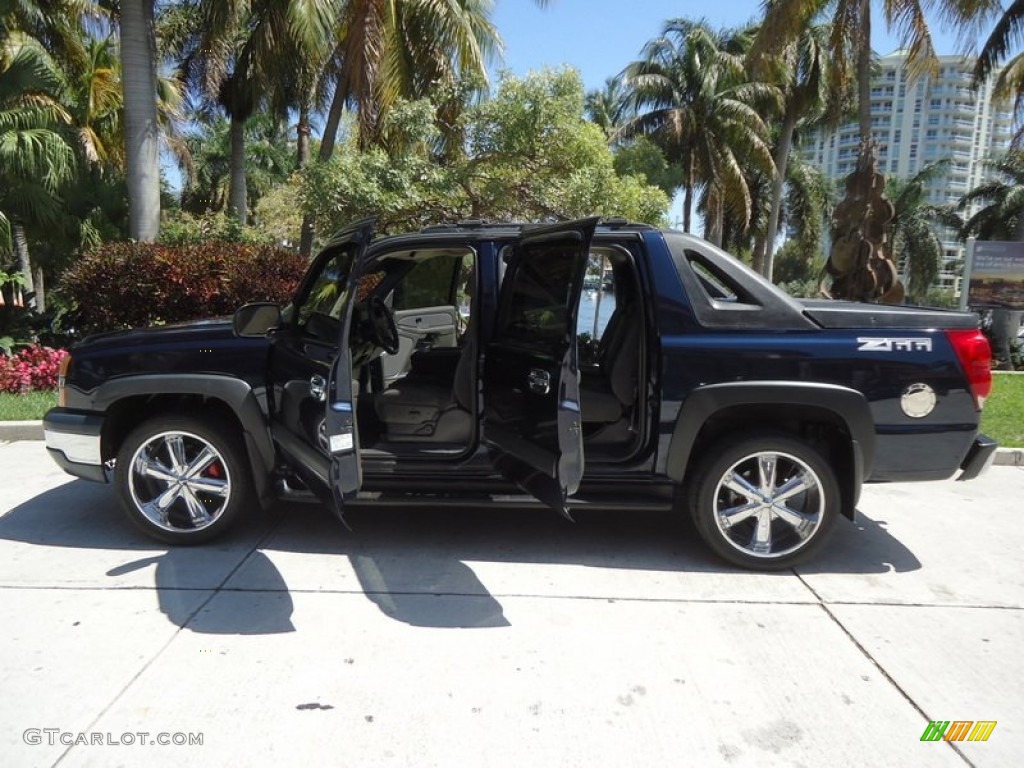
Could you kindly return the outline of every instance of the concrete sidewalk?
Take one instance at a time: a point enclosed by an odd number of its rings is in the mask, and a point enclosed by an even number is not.
[[[998,466],[978,481],[867,487],[858,524],[841,523],[830,546],[809,566],[774,576],[734,571],[710,557],[688,526],[663,515],[588,512],[574,526],[541,511],[353,509],[349,534],[321,507],[290,507],[252,518],[221,544],[169,551],[137,535],[117,507],[112,488],[70,479],[58,471],[37,441],[0,444],[0,614],[6,632],[0,638],[0,765],[143,765],[564,766],[719,765],[725,766],[1016,765],[1024,751],[1024,656],[1024,528],[1019,525],[1024,469]],[[929,720],[994,720],[998,723],[987,742],[921,742]]]

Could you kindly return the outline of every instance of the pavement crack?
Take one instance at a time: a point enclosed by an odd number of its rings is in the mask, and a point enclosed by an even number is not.
[[[927,722],[934,720],[895,679],[843,623],[830,608],[828,604],[810,584],[794,569],[793,573],[816,598],[821,609],[860,652],[878,671],[882,676],[922,717]],[[946,741],[949,746],[967,766],[974,768],[974,764],[953,741]]]

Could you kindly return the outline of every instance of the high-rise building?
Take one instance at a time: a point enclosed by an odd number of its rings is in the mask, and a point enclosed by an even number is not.
[[[927,190],[927,202],[938,205],[958,202],[962,195],[986,179],[985,160],[1003,154],[1009,146],[1013,120],[1011,104],[993,99],[992,80],[977,90],[972,88],[973,57],[939,56],[937,75],[927,74],[913,79],[903,50],[878,59],[877,73],[871,87],[871,115],[872,135],[877,147],[878,170],[890,176],[907,179],[912,177],[929,164],[944,158],[951,160],[947,173],[930,184]],[[854,122],[842,126],[838,131],[818,132],[802,144],[804,157],[832,179],[840,179],[852,172],[856,165],[859,143],[859,126]],[[942,231],[944,257],[939,282],[944,287],[958,288],[959,268],[945,269],[949,263],[963,261],[963,248],[948,231]]]

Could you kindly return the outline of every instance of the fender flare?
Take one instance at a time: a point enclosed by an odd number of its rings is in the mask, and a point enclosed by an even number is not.
[[[276,455],[266,415],[257,398],[257,393],[247,381],[230,376],[217,374],[145,374],[112,379],[102,384],[90,394],[90,409],[105,413],[116,402],[127,397],[151,395],[196,395],[221,401],[229,407],[241,424],[251,467],[262,499],[267,491],[265,479],[269,480],[276,464]]]
[[[782,406],[795,406],[815,409],[830,414],[844,426],[850,436],[853,466],[852,482],[844,494],[844,509],[851,515],[859,497],[861,485],[872,472],[875,454],[875,439],[874,422],[868,402],[862,393],[850,388],[831,384],[803,382],[743,381],[707,385],[694,390],[683,403],[676,420],[667,452],[665,472],[676,483],[682,482],[688,469],[694,444],[708,420],[724,410],[738,406],[754,406],[767,409]]]

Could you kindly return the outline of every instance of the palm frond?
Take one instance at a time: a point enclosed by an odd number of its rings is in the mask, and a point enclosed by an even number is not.
[[[1024,0],[1013,0],[992,29],[986,41],[979,52],[974,71],[975,82],[979,84],[987,80],[1011,51],[1019,47],[1024,38]]]

